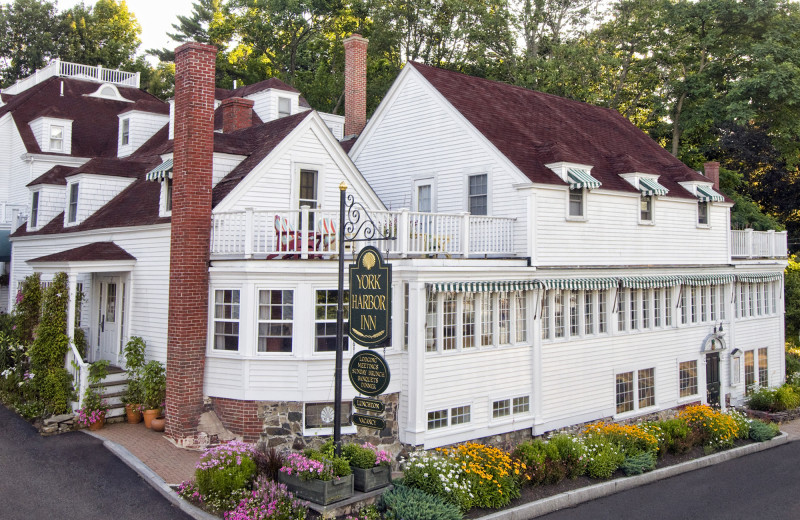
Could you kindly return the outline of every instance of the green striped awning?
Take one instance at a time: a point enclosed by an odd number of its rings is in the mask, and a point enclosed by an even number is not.
[[[784,277],[782,272],[772,272],[770,273],[758,273],[736,274],[736,280],[739,282],[749,283],[753,283],[770,282],[780,280]]]
[[[698,185],[696,188],[696,194],[700,202],[723,202],[724,200],[723,196],[717,193],[710,187]]]
[[[656,181],[657,180],[641,177],[643,178],[639,178],[639,189],[642,195],[649,196],[662,196],[667,194],[669,190],[665,187]]]
[[[601,182],[591,176],[588,170],[576,168],[568,168],[567,172],[568,176],[568,181],[570,184],[570,189],[580,189],[584,188],[591,189],[599,188],[601,186]]]
[[[522,281],[493,281],[471,282],[439,282],[426,284],[435,292],[498,292],[517,291],[532,290],[540,287],[539,281],[533,280],[524,280]]]
[[[682,281],[682,277],[678,276],[632,276],[620,278],[620,281],[623,287],[638,289],[645,289],[665,287],[671,287],[680,285]]]
[[[692,286],[702,286],[723,284],[732,282],[734,279],[734,274],[709,274],[705,275],[689,275],[683,276],[683,283]]]
[[[166,160],[162,163],[146,174],[146,180],[151,181],[163,181],[167,177],[172,178],[173,162],[172,158]]]
[[[560,279],[540,280],[545,289],[573,290],[605,290],[618,286],[618,278],[571,278],[569,279]]]

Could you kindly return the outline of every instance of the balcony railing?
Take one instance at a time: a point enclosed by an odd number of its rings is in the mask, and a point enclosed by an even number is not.
[[[755,231],[751,229],[743,230],[731,230],[731,258],[783,258],[787,257],[788,246],[787,241],[787,231],[782,231],[778,232],[773,230],[767,231]]]
[[[433,256],[467,258],[473,256],[517,256],[514,241],[515,219],[509,218],[471,215],[467,213],[453,214],[411,212],[406,210],[396,211],[371,211],[370,215],[380,233],[396,236],[396,240],[382,241],[369,241],[374,235],[367,235],[368,225],[356,230],[358,238],[367,239],[363,243],[373,245],[396,257]],[[272,258],[325,258],[338,253],[338,212],[324,211],[304,207],[299,210],[251,210],[215,213],[212,217],[211,255],[247,258],[261,257]]]
[[[140,72],[128,72],[115,69],[108,69],[101,66],[92,66],[67,62],[57,59],[29,76],[18,81],[9,87],[2,90],[5,94],[18,94],[54,76],[59,76],[105,83],[113,83],[119,85],[140,88]]]

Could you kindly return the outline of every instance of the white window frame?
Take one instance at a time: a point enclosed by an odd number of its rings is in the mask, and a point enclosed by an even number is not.
[[[286,117],[292,114],[292,99],[287,97],[278,96],[277,101],[277,117],[279,118]],[[288,113],[281,110],[281,103],[285,101],[288,103]]]
[[[570,189],[566,190],[566,221],[583,222],[588,221],[587,207],[588,189],[584,188],[578,189]],[[580,193],[581,197],[581,215],[573,215],[571,209],[572,208],[571,197],[573,193]]]
[[[65,220],[67,225],[77,225],[79,218],[78,220],[80,205],[80,183],[76,181],[68,184],[66,192],[66,203]],[[75,202],[72,201],[74,191],[75,195]],[[74,204],[74,218],[72,210]]]
[[[242,287],[224,286],[226,287],[211,287],[211,293],[210,331],[211,335],[210,348],[213,353],[223,353],[235,355],[242,353],[242,347],[241,343],[242,335],[241,319],[242,315],[242,299],[244,291]],[[236,338],[237,336],[237,349],[232,349],[218,348],[216,342],[216,326],[218,322],[221,323],[235,323],[237,327]],[[238,293],[238,301],[235,305],[237,313],[235,318],[232,317],[226,318],[223,311],[223,317],[217,317],[217,292],[223,293],[223,300],[221,303],[225,309],[224,295],[225,291],[229,291]],[[230,306],[234,306],[233,302],[231,302]]]
[[[655,213],[654,215],[655,201],[656,197],[653,195],[641,195],[639,199],[639,211],[638,213],[639,217],[638,222],[640,225],[644,225],[651,226],[655,225]],[[642,206],[646,199],[649,200],[649,219],[643,217],[643,213]]]
[[[49,128],[48,137],[48,151],[53,152],[61,153],[65,153],[65,147],[66,129],[65,125],[54,124],[50,124]],[[60,137],[54,137],[54,130],[60,130]],[[58,145],[54,147],[54,143],[57,143]]]
[[[465,193],[466,206],[465,211],[469,212],[474,215],[491,215],[490,199],[491,185],[490,175],[486,172],[477,172],[475,173],[467,174],[465,180],[465,185],[466,195]],[[471,179],[476,177],[485,177],[486,181],[486,190],[484,194],[473,195],[470,191],[471,186],[470,183]],[[486,201],[486,214],[474,213],[471,212],[471,201],[474,197],[485,197]]]
[[[124,118],[120,120],[120,146],[123,147],[130,145],[130,118]]]
[[[161,182],[159,209],[159,217],[170,217],[172,210],[172,198],[174,185],[171,177],[168,174]]]
[[[698,201],[696,211],[696,224],[698,228],[708,229],[711,227],[710,223],[711,203],[708,201]],[[702,222],[701,219],[705,215],[705,222]],[[705,210],[701,210],[702,207]]]
[[[436,213],[436,185],[434,177],[426,177],[413,180],[412,201],[413,212],[428,213]],[[430,211],[421,211],[419,208],[419,197],[418,199],[419,188],[425,186],[430,186]]]
[[[683,361],[678,361],[678,397],[679,401],[692,401],[696,400],[700,394],[700,363],[696,358]],[[682,390],[681,365],[685,363],[694,363],[694,368],[695,372],[694,376],[695,386],[695,393],[685,394],[687,395],[681,395]]]
[[[615,391],[614,393],[615,399],[615,412],[613,416],[615,419],[645,413],[649,411],[657,409],[658,405],[658,397],[657,388],[658,374],[655,366],[636,369],[615,370],[613,382]],[[617,412],[616,403],[617,395],[617,376],[627,373],[632,373],[633,377],[633,408],[627,411]],[[639,387],[640,371],[653,370],[653,405],[642,407],[639,406],[640,397],[639,392]]]
[[[254,334],[255,342],[255,353],[259,356],[293,356],[296,352],[294,318],[296,303],[296,289],[292,288],[270,287],[255,287],[255,330]],[[262,319],[260,310],[262,305],[261,300],[261,293],[264,292],[270,293],[274,291],[278,291],[282,293],[288,292],[292,294],[292,300],[291,304],[292,314],[292,319],[283,318],[279,320],[269,317]],[[285,325],[289,325],[291,331],[290,340],[290,349],[288,352],[280,351],[259,351],[259,345],[261,336],[259,327],[263,324],[268,327],[274,324]],[[278,306],[282,308],[287,305],[282,301]],[[268,308],[272,305],[268,303]]]
[[[32,190],[31,215],[30,224],[29,229],[33,230],[39,227],[40,214],[41,194],[41,190]]]
[[[304,436],[311,436],[332,435],[334,431],[334,427],[311,428],[307,428],[305,420],[307,405],[321,404],[324,402],[314,401],[302,402],[302,431]],[[357,434],[357,427],[353,424],[351,418],[350,425],[341,425],[341,434]],[[342,405],[348,404],[348,402],[343,400]],[[351,411],[352,409],[352,403],[351,406]]]
[[[328,324],[333,323],[335,326],[336,318],[329,318],[317,319],[316,311],[317,309],[317,292],[338,292],[338,288],[316,287],[312,289],[312,304],[313,328],[311,336],[312,340],[311,353],[316,357],[335,356],[336,350],[317,350],[317,324]],[[350,344],[347,329],[349,322],[349,298],[346,298],[343,306],[343,350],[346,354],[350,352]],[[349,289],[344,289],[345,294],[349,296]],[[323,304],[327,307],[330,303]],[[323,337],[329,337],[327,334]]]

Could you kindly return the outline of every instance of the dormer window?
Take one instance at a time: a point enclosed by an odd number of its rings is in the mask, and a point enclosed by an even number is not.
[[[171,213],[172,207],[173,180],[172,177],[168,177],[163,184],[163,188],[165,192],[165,201],[164,201],[166,213]]]
[[[49,151],[62,152],[64,148],[63,144],[64,140],[64,127],[60,125],[51,125],[50,128]]]
[[[698,219],[698,225],[709,225],[708,214],[708,209],[709,201],[698,201],[698,213],[697,211]]]
[[[287,98],[279,97],[278,100],[278,118],[285,117],[291,115],[291,99]]]
[[[126,118],[121,120],[121,145],[124,146],[128,145],[130,141],[130,119]]]
[[[77,221],[78,207],[78,201],[79,183],[74,183],[70,185],[69,196],[68,210],[68,214],[67,223],[74,223]]]
[[[114,84],[108,83],[104,83],[94,92],[86,95],[87,96],[108,99],[133,103],[133,101],[126,98],[122,96],[118,89]]]
[[[38,224],[39,206],[39,191],[33,192],[32,197],[31,211],[30,228],[36,228]]]

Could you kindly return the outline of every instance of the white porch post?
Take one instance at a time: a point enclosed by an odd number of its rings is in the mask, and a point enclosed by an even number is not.
[[[67,333],[70,344],[74,344],[75,322],[75,310],[77,295],[77,274],[73,272],[67,273],[68,279],[68,297],[67,320]]]
[[[406,436],[401,441],[413,445],[419,445],[424,443],[424,434],[427,426],[425,410],[425,324],[426,302],[425,284],[421,282],[409,282],[409,337],[408,360],[408,386],[409,390],[408,401],[408,421],[405,427]]]

